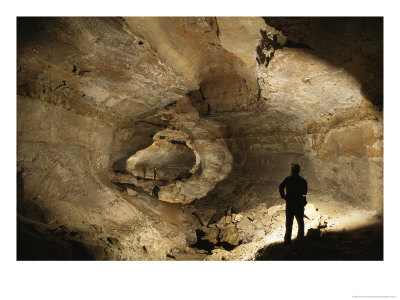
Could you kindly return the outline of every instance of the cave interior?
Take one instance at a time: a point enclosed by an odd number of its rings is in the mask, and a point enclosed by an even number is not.
[[[17,260],[383,260],[383,17],[173,17],[17,17]],[[298,163],[309,187],[305,212],[305,241],[286,246],[282,244],[285,230],[285,201],[279,197],[278,186],[289,173],[291,163]],[[293,240],[297,230],[294,221]]]

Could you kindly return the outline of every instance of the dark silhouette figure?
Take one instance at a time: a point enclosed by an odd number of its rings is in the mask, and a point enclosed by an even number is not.
[[[152,196],[155,196],[158,200],[158,193],[160,189],[157,185],[155,185],[152,190]]]
[[[154,174],[154,181],[156,178],[157,174],[157,170],[158,169],[154,168],[153,176]]]
[[[297,164],[292,164],[291,169],[291,176],[286,177],[279,187],[279,191],[282,199],[286,199],[286,230],[284,239],[286,244],[290,244],[292,231],[293,221],[295,216],[298,224],[298,228],[297,239],[301,239],[304,238],[304,207],[307,203],[306,199],[306,195],[308,190],[307,181],[299,175],[300,170],[300,166]],[[284,193],[286,188],[286,194]]]
[[[143,177],[144,178],[146,178],[146,167],[142,167]]]

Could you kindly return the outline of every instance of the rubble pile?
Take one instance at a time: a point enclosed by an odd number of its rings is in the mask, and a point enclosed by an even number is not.
[[[230,208],[227,209],[226,214],[214,222],[215,218],[211,218],[209,224],[202,226],[196,230],[197,241],[190,246],[204,251],[212,257],[216,256],[223,260],[228,260],[230,256],[234,260],[238,258],[228,252],[247,252],[248,256],[250,252],[246,248],[260,247],[265,246],[269,241],[278,239],[283,240],[283,236],[285,229],[285,204],[277,205],[267,208],[267,204],[263,203],[256,207],[245,212],[237,213],[232,212]],[[332,225],[331,218],[328,216],[320,214],[317,208],[312,204],[307,204],[305,208],[305,234],[309,236],[318,236],[328,228],[328,224]],[[294,223],[292,239],[296,238],[297,226],[296,221]],[[224,258],[222,259],[222,253]]]

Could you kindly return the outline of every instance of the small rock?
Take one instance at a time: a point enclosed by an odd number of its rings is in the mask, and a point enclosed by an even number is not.
[[[283,203],[282,205],[278,205],[270,207],[268,210],[268,215],[273,215],[277,212],[279,211],[283,211],[285,210],[285,206]]]
[[[256,213],[252,213],[253,219],[255,220],[259,220],[263,218],[264,216],[264,214],[257,212]]]
[[[176,247],[174,247],[169,250],[169,254],[178,254],[176,253],[185,252],[181,250],[183,250],[183,249]]]
[[[186,243],[189,245],[196,243],[197,239],[197,234],[196,236],[195,232],[188,232],[186,235]]]
[[[312,219],[310,223],[307,226],[312,229],[318,229],[319,225],[319,218],[314,218],[316,219]]]
[[[200,249],[196,249],[195,252],[199,254],[208,254],[208,251]]]
[[[215,244],[219,241],[217,241],[219,233],[219,230],[220,229],[211,227],[211,228],[204,226],[203,226],[199,229],[203,231],[204,235],[201,239],[203,240],[207,240],[210,242],[214,244]]]
[[[263,223],[261,221],[257,220],[256,219],[253,223],[256,229],[263,229],[264,227]]]
[[[220,232],[219,237],[220,242],[225,242],[232,245],[236,246],[239,245],[241,238],[241,237],[238,230],[234,227],[230,227],[226,226],[227,227],[222,228]]]
[[[264,238],[265,237],[265,233],[264,230],[256,230],[253,235],[253,241],[258,241]]]
[[[262,224],[265,226],[269,226],[272,220],[272,216],[268,215],[265,215],[261,220]]]
[[[327,218],[326,216],[320,216],[319,221],[319,227],[322,228],[326,228],[328,223]]]
[[[127,191],[128,195],[134,196],[138,194],[135,190],[128,188],[127,187]]]
[[[233,216],[229,215],[227,216],[226,217],[226,223],[228,224],[232,222],[232,217]]]
[[[320,216],[319,212],[318,212],[313,204],[307,204],[305,208],[304,214],[311,220],[315,219],[316,218]]]
[[[281,219],[286,218],[286,212],[283,210],[279,211],[277,211],[274,215],[275,218],[279,220],[283,220]]]
[[[258,209],[261,211],[268,210],[267,205],[266,203],[262,203],[258,205]]]
[[[239,214],[233,214],[232,217],[232,221],[235,223],[239,222],[243,219],[243,215]]]
[[[253,224],[251,220],[248,220],[250,219],[246,217],[241,220],[241,221],[237,223],[236,227],[241,230],[248,229],[252,230],[253,228]]]
[[[231,223],[229,224],[227,224],[227,225],[223,227],[223,229],[227,229],[236,228],[235,224]]]
[[[220,228],[224,226],[225,226],[226,222],[226,220],[225,216],[221,218],[220,219],[217,223],[216,221],[216,226]]]

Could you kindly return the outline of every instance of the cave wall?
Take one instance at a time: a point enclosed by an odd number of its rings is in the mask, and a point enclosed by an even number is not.
[[[132,202],[111,183],[110,172],[115,162],[144,147],[152,140],[149,131],[156,132],[153,125],[145,131],[142,124],[135,123],[139,116],[150,115],[162,107],[182,97],[187,90],[180,84],[180,78],[162,65],[154,53],[125,28],[126,24],[121,18],[18,18],[17,31],[18,52],[17,57],[17,162],[18,196],[17,203],[18,225],[18,259],[83,259],[164,259],[167,251],[173,246],[186,244],[185,235],[176,230],[176,225],[160,217],[159,208],[148,209],[138,202]],[[147,90],[148,94],[137,94]]]
[[[302,167],[301,173],[309,182],[310,200],[326,199],[349,202],[356,206],[372,208],[382,213],[383,203],[383,139],[382,116],[382,89],[379,88],[382,74],[377,62],[382,61],[382,22],[376,19],[364,26],[367,21],[358,18],[317,20],[312,22],[313,28],[309,28],[310,18],[289,19],[286,25],[284,18],[269,22],[269,18],[265,18],[266,24],[252,28],[254,22],[246,22],[241,18],[218,18],[222,45],[239,57],[252,56],[257,63],[254,69],[260,89],[260,100],[257,106],[243,113],[213,114],[212,119],[228,127],[226,136],[228,145],[234,157],[234,164],[228,180],[218,185],[207,201],[212,205],[219,202],[236,205],[238,210],[251,206],[258,202],[266,202],[270,205],[281,201],[277,189],[278,185],[289,173],[291,163],[298,161]],[[241,37],[242,32],[249,36],[248,32],[259,33],[258,41]],[[317,41],[325,31],[321,46]],[[236,31],[235,35],[228,31],[232,28]],[[319,21],[325,25],[318,27]],[[328,45],[332,38],[332,48]],[[280,24],[275,28],[269,25]],[[291,27],[294,21],[296,26]]]

